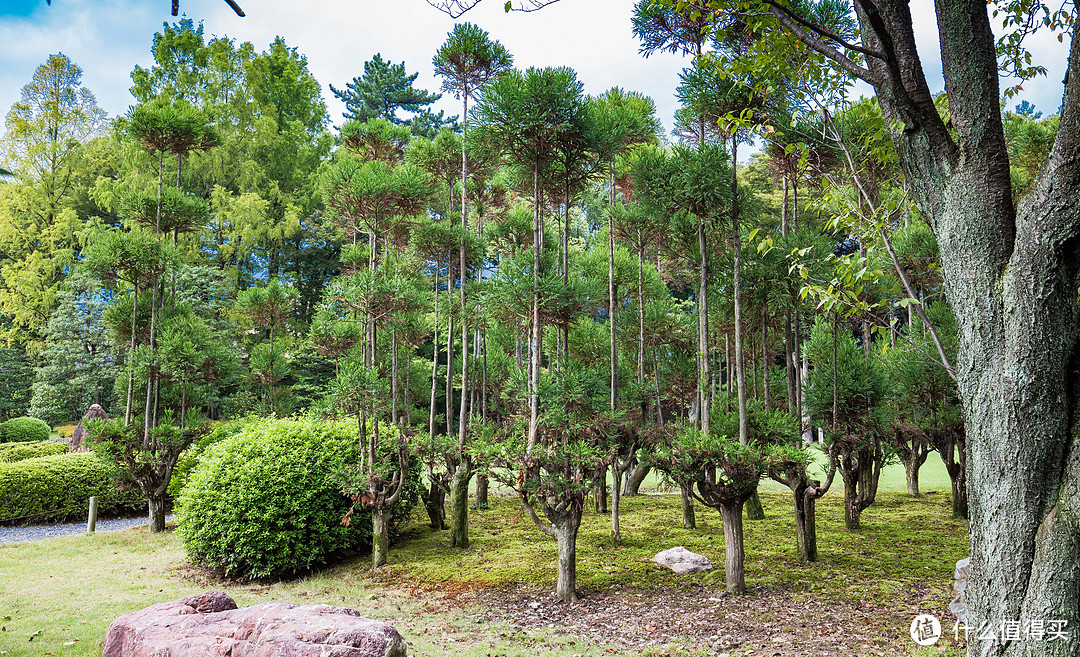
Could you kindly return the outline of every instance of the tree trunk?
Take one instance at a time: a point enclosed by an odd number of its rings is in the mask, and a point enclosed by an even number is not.
[[[468,499],[469,485],[472,475],[471,465],[466,458],[462,458],[459,462],[451,482],[450,493],[450,517],[451,547],[464,549],[469,547],[468,530]]]
[[[554,525],[558,547],[558,571],[556,597],[558,601],[566,603],[577,602],[576,585],[576,541],[581,519],[581,512],[572,505],[570,509],[564,514],[564,518]]]
[[[680,489],[682,508],[683,527],[687,529],[692,529],[696,528],[696,520],[693,499],[688,486],[680,483]]]
[[[747,502],[745,506],[748,520],[761,520],[765,518],[764,510],[757,491],[747,500]]]
[[[632,468],[627,475],[622,495],[628,497],[640,495],[640,487],[650,471],[650,467],[639,463]]]
[[[738,404],[739,442],[747,446],[749,439],[749,427],[746,404],[747,400],[745,380],[745,357],[743,347],[743,331],[741,281],[741,245],[737,188],[737,138],[732,135],[732,210],[731,215],[733,259],[733,272],[732,276],[733,290],[735,370]]]
[[[477,510],[486,510],[489,506],[489,480],[488,476],[484,474],[477,475],[476,500],[476,506]]]
[[[727,504],[721,505],[719,509],[722,516],[725,542],[725,578],[726,590],[733,594],[742,594],[746,593],[744,574],[744,559],[742,513],[743,502]]]
[[[769,380],[769,371],[770,367],[768,345],[768,335],[767,312],[763,306],[762,313],[762,357],[763,391],[763,398],[766,409],[771,407]]]
[[[858,494],[858,489],[855,478],[849,476],[845,473],[843,476],[845,487],[845,524],[848,530],[858,530],[861,526],[861,513],[862,509],[859,503]]]
[[[698,324],[698,388],[697,392],[699,425],[703,433],[710,433],[710,401],[708,391],[708,386],[710,377],[708,331],[708,306],[707,293],[708,269],[707,246],[703,219],[699,218],[697,225],[698,243],[700,252],[699,273],[699,286],[697,302]]]
[[[614,231],[614,213],[609,211],[608,236],[608,246],[609,250],[608,259],[608,315],[610,339],[609,343],[610,393],[610,410],[616,410],[618,402],[618,365],[617,346],[615,326],[615,281],[614,262],[616,245]],[[609,207],[614,205],[614,183],[613,160],[609,165]]]
[[[607,484],[607,468],[604,467],[598,478],[598,482],[594,488],[595,508],[596,513],[600,513],[604,514],[608,513]]]
[[[445,493],[442,486],[433,478],[431,478],[429,490],[425,502],[426,509],[429,517],[431,529],[442,530],[447,530],[445,508]]]
[[[151,533],[158,533],[164,531],[166,522],[165,503],[165,498],[164,494],[156,494],[152,491],[148,496],[148,528]]]
[[[450,300],[448,311],[447,344],[447,366],[445,386],[445,415],[446,433],[448,436],[453,429],[454,410],[453,394],[453,372],[454,354],[453,350],[454,334],[454,320],[452,311],[452,297],[450,285],[452,279],[448,276],[448,296]]]
[[[438,299],[439,295],[438,284],[438,264],[436,261],[435,273],[434,320],[433,350],[432,365],[432,376],[428,424],[430,437],[434,435],[437,382],[438,377],[437,372],[439,346],[438,333]]]
[[[616,543],[621,542],[620,521],[619,515],[620,513],[621,491],[622,481],[624,472],[621,466],[619,457],[615,456],[611,469],[612,473],[612,480],[611,493],[612,499],[611,512],[612,534],[613,538]]]
[[[805,488],[800,488],[795,491],[797,541],[800,558],[808,562],[818,561],[815,518],[815,509],[816,497],[807,493]]]
[[[900,459],[905,469],[907,489],[909,495],[916,496],[920,496],[919,483],[919,473],[920,467],[925,459],[919,459],[919,455],[917,450],[913,450],[906,456],[901,454]]]
[[[388,548],[389,520],[388,511],[380,505],[376,505],[372,510],[372,570],[377,569],[387,564]]]
[[[539,385],[541,361],[541,342],[543,334],[540,318],[540,278],[541,256],[543,244],[543,231],[539,185],[539,159],[534,164],[534,214],[533,237],[533,288],[531,312],[531,333],[529,403],[530,412],[527,439],[527,447],[533,447],[537,441],[537,426],[539,414]]]

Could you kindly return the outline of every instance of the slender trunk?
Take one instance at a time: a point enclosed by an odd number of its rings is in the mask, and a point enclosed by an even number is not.
[[[832,363],[832,414],[831,431],[835,433],[838,427],[839,403],[838,370],[838,319],[839,315],[835,314],[833,320]]]
[[[758,367],[756,347],[753,334],[751,334],[749,339],[750,343],[750,360],[751,382],[753,393],[753,398],[755,402],[759,401]]]
[[[808,562],[813,562],[818,560],[815,519],[815,512],[816,497],[806,491],[805,486],[795,491],[797,538],[800,558]]]
[[[448,314],[447,343],[446,353],[447,355],[447,366],[445,386],[446,434],[449,435],[453,429],[454,409],[453,394],[454,333],[454,321],[451,301]],[[452,297],[449,286],[448,287],[448,296]]]
[[[848,530],[858,530],[861,526],[860,522],[862,509],[859,500],[857,481],[856,476],[845,471],[843,475],[845,487],[845,524]]]
[[[596,513],[608,513],[607,483],[607,469],[605,466],[598,478],[597,484],[594,488],[595,508]]]
[[[372,516],[372,570],[377,569],[387,564],[388,546],[389,524],[388,510],[378,503],[373,507]]]
[[[436,397],[437,391],[437,372],[439,345],[438,332],[438,299],[439,295],[438,278],[438,264],[436,261],[435,273],[434,326],[432,368],[432,373],[428,428],[430,437],[434,435]]]
[[[770,367],[768,345],[768,334],[767,313],[766,308],[762,307],[762,356],[763,394],[764,404],[766,408],[770,408],[771,404],[769,382],[769,373]]]
[[[468,501],[469,485],[473,472],[468,457],[464,455],[460,458],[451,483],[450,494],[450,515],[451,547],[464,549],[469,547],[468,528]]]
[[[459,267],[462,353],[461,372],[461,394],[458,418],[458,450],[459,470],[464,472],[465,480],[464,489],[465,501],[460,519],[456,515],[452,520],[452,545],[468,546],[467,532],[468,484],[472,474],[466,466],[467,412],[469,381],[469,323],[465,320],[468,316],[466,297],[467,266],[466,259],[466,237],[468,233],[467,193],[467,150],[465,146],[467,135],[469,90],[466,85],[463,94],[462,137],[462,161],[461,220],[462,234],[459,246]]]
[[[637,367],[637,380],[642,397],[641,406],[641,422],[647,422],[648,396],[644,394],[645,368],[645,306],[643,282],[644,250],[641,229],[638,230],[639,251],[638,255],[639,259],[637,292],[638,306],[638,344]]]
[[[721,504],[720,511],[723,520],[725,551],[725,578],[726,590],[733,594],[742,594],[746,593],[744,573],[744,557],[742,515],[742,502],[727,504]]]
[[[543,228],[541,218],[541,206],[539,184],[539,159],[534,164],[534,206],[533,247],[533,288],[531,314],[531,338],[529,399],[530,413],[527,438],[528,447],[533,447],[537,441],[537,427],[539,412],[539,385],[541,362],[541,350],[542,328],[540,320],[540,277],[541,255],[543,244]]]
[[[135,353],[137,316],[138,290],[137,284],[132,287],[134,292],[133,307],[131,329],[131,340],[128,355],[128,373],[127,400],[125,412],[125,427],[130,426],[132,413],[134,386],[134,368],[135,364],[133,358]]]
[[[707,247],[705,236],[704,220],[699,217],[697,225],[698,243],[700,252],[699,273],[699,284],[697,304],[698,320],[698,376],[697,397],[699,414],[699,426],[704,433],[710,433],[710,419],[709,396],[707,390],[710,373],[708,353],[708,313],[707,284],[708,270]]]
[[[153,283],[153,289],[151,303],[151,310],[150,329],[148,341],[149,355],[147,366],[147,388],[146,403],[144,415],[144,425],[143,444],[154,450],[156,446],[152,444],[150,433],[152,427],[153,399],[153,388],[155,352],[154,344],[155,334],[156,310],[158,294],[159,277],[155,276]]]
[[[794,344],[793,364],[795,368],[794,387],[796,415],[799,425],[800,438],[802,438],[806,429],[806,425],[804,421],[803,398],[803,371],[804,373],[803,361],[801,331],[801,317],[797,308],[794,314]]]
[[[796,369],[795,358],[795,353],[793,347],[792,319],[790,310],[785,309],[784,320],[784,326],[785,370],[786,382],[787,406],[790,413],[796,413],[795,384]]]
[[[749,440],[749,426],[746,406],[745,373],[745,356],[743,350],[743,333],[741,283],[741,245],[739,221],[739,208],[737,192],[737,138],[732,136],[732,161],[733,165],[732,180],[732,223],[733,269],[734,340],[735,360],[735,372],[738,402],[739,441],[745,446]]]
[[[617,454],[612,463],[612,480],[611,495],[612,499],[611,512],[611,518],[612,534],[613,538],[617,543],[621,541],[620,525],[619,519],[621,495],[621,490],[623,475],[623,464]]]
[[[614,221],[613,212],[609,212],[608,233],[608,301],[609,341],[610,395],[610,410],[616,410],[618,403],[618,369],[617,346],[615,318],[615,272],[614,265],[616,245],[614,231]],[[609,163],[609,209],[614,203],[614,184],[613,163]]]
[[[398,358],[397,333],[396,327],[391,332],[391,395],[392,399],[391,404],[391,421],[394,425],[398,423]]]

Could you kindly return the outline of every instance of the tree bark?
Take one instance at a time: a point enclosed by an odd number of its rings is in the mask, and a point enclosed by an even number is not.
[[[442,530],[447,529],[445,509],[445,492],[441,484],[432,477],[430,480],[429,490],[425,500],[425,505],[429,518],[431,529]]]
[[[645,479],[650,471],[650,467],[639,463],[630,470],[626,478],[622,495],[628,497],[640,495],[640,488]]]
[[[560,602],[569,603],[577,601],[576,584],[576,541],[581,519],[581,513],[572,508],[565,513],[565,518],[555,523],[556,538],[558,546],[558,568],[556,597]]]
[[[151,533],[158,533],[164,531],[166,522],[165,503],[165,498],[164,493],[160,494],[152,492],[148,495],[148,528]]]
[[[387,564],[388,547],[389,519],[387,509],[377,504],[372,510],[372,570],[377,569]]]
[[[719,507],[723,522],[725,545],[725,578],[726,590],[733,594],[744,594],[746,590],[744,572],[744,556],[742,514],[743,502],[724,504]]]
[[[481,474],[476,477],[477,482],[476,493],[476,510],[486,510],[489,506],[489,478],[486,474]]]
[[[692,529],[696,528],[696,519],[692,495],[687,485],[681,483],[680,489],[682,508],[683,527],[687,529]]]
[[[469,546],[468,530],[468,498],[469,486],[473,472],[467,456],[463,456],[459,461],[451,482],[450,495],[450,517],[451,547],[464,549]]]

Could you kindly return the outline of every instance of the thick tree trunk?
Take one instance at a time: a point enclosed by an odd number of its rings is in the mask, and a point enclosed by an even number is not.
[[[476,500],[476,510],[486,510],[489,506],[489,477],[484,474],[477,475]]]
[[[816,497],[807,493],[805,489],[795,490],[797,541],[800,558],[808,562],[818,561],[816,534],[816,512],[815,508]]]
[[[464,549],[469,546],[468,531],[468,498],[469,486],[472,475],[472,469],[466,459],[461,459],[458,464],[451,482],[450,493],[450,517],[451,547]]]
[[[153,492],[149,494],[148,507],[148,528],[151,533],[163,532],[165,529],[166,519],[165,506],[165,497],[163,493],[157,494]]]
[[[752,496],[747,501],[745,505],[747,518],[751,520],[761,520],[765,518],[764,510],[758,493],[756,489]]]
[[[908,495],[916,496],[920,496],[919,483],[919,475],[920,465],[915,459],[909,459],[902,462],[905,468],[907,491]]]
[[[639,463],[634,466],[627,475],[622,495],[629,497],[640,495],[640,488],[645,479],[650,471],[650,467]]]
[[[604,467],[598,478],[598,482],[594,488],[595,508],[596,513],[605,514],[609,512],[608,506],[607,489],[607,468]]]
[[[742,512],[743,502],[724,504],[719,507],[723,522],[725,545],[725,582],[727,592],[735,594],[742,594],[746,592],[744,573],[744,558]]]
[[[388,548],[389,520],[388,510],[384,508],[380,505],[376,505],[372,510],[372,570],[377,569],[387,564]]]
[[[696,528],[696,518],[692,495],[687,485],[680,485],[680,489],[682,512],[683,527],[687,529],[692,529]]]
[[[425,505],[429,518],[431,529],[442,530],[447,529],[445,507],[445,492],[440,484],[433,477],[430,481],[428,493],[425,500]]]
[[[581,519],[581,513],[571,508],[560,521],[554,525],[558,547],[558,568],[556,597],[558,601],[566,603],[577,602],[576,585],[576,541]]]

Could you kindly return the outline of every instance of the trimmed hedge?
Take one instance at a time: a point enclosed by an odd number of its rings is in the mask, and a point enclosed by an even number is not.
[[[69,449],[67,444],[59,442],[46,440],[41,442],[27,443],[10,443],[0,444],[0,463],[12,463],[28,459],[67,453]]]
[[[317,421],[261,419],[249,423],[240,433],[206,448],[177,501],[178,530],[191,561],[234,579],[247,580],[299,574],[326,563],[342,550],[370,548],[371,526],[369,510],[356,508],[349,528],[340,523],[352,503],[335,486],[333,475],[345,465],[360,462],[363,451],[354,426]],[[406,490],[392,511],[391,530],[400,528],[419,499],[419,467],[410,468]],[[391,429],[386,430],[389,443]]]
[[[0,423],[0,442],[37,442],[48,440],[51,434],[51,430],[48,424],[38,418],[28,417],[17,417]]]
[[[115,488],[111,476],[112,466],[101,461],[95,454],[88,452],[75,452],[27,459],[12,463],[0,463],[0,522],[8,521],[39,522],[43,520],[84,515],[90,496],[99,497],[99,508],[122,502],[130,502],[140,499],[141,495],[134,491],[119,493]],[[29,515],[35,516],[28,519],[21,518]]]

